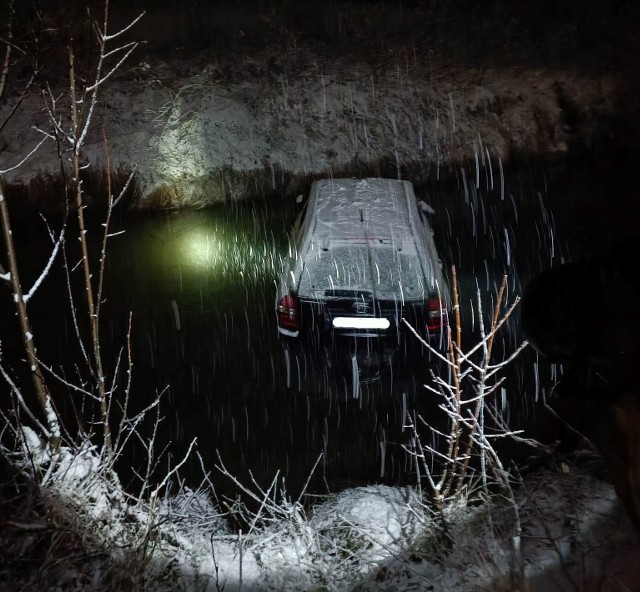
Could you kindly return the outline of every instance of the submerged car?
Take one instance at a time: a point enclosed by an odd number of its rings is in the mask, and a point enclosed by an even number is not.
[[[327,179],[315,181],[296,221],[290,245],[289,259],[280,278],[276,307],[278,330],[283,336],[296,339],[308,334],[331,340],[347,338],[362,340],[382,339],[398,344],[409,331],[402,320],[406,320],[423,338],[442,344],[448,321],[449,291],[425,213],[429,206],[417,201],[411,182],[379,178],[359,179]]]

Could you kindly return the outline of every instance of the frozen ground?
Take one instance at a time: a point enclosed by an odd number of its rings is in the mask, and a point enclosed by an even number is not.
[[[449,591],[627,591],[640,589],[640,544],[610,485],[587,470],[560,463],[557,468],[532,475],[516,490],[516,503],[497,497],[488,504],[452,504],[446,514],[447,532],[442,531],[441,521],[429,512],[414,489],[376,486],[348,490],[304,510],[300,504],[279,495],[277,481],[268,491],[254,493],[262,500],[258,511],[245,516],[245,529],[231,528],[229,518],[234,512],[221,513],[205,492],[184,491],[179,495],[142,505],[127,502],[111,475],[96,471],[96,459],[88,447],[75,457],[64,451],[57,469],[47,472],[41,499],[8,495],[10,487],[4,486],[4,526],[0,535],[0,580],[4,590],[226,590],[321,590],[398,591],[420,590]]]

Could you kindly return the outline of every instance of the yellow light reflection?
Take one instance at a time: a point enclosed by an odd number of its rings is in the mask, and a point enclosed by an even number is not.
[[[210,269],[219,265],[222,259],[223,251],[223,245],[221,240],[212,233],[210,229],[195,228],[185,232],[181,240],[181,245],[180,250],[184,263],[189,266],[202,269]]]

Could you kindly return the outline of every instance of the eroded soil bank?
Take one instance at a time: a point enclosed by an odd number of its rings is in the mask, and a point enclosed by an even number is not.
[[[141,208],[197,207],[259,195],[293,195],[305,189],[312,178],[334,175],[368,175],[399,176],[419,182],[462,166],[473,167],[476,160],[489,161],[497,172],[512,155],[529,154],[551,157],[576,151],[596,153],[606,144],[628,145],[635,132],[635,102],[630,73],[635,69],[633,31],[637,11],[630,3],[570,2],[564,7],[506,9],[492,2],[481,10],[466,3],[408,2],[337,2],[304,8],[255,0],[235,9],[221,2],[204,9],[159,2],[128,35],[146,41],[111,82],[103,95],[83,158],[92,165],[85,172],[89,200],[100,197],[106,174],[102,130],[108,135],[111,168],[117,178],[135,169],[134,206]],[[60,201],[54,188],[60,168],[54,145],[44,145],[22,166],[5,174],[8,196],[41,208]],[[34,85],[0,134],[0,169],[12,168],[40,140],[38,130],[49,126],[38,85]],[[0,121],[16,106],[21,88],[30,72],[21,56],[10,71],[11,94],[0,108]],[[49,76],[64,93],[64,57],[52,49],[39,77]],[[136,12],[135,2],[112,10],[117,25]]]

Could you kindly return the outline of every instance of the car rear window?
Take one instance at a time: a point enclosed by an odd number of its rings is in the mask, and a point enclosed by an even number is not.
[[[304,297],[315,298],[323,298],[326,291],[344,288],[371,290],[378,300],[415,300],[424,298],[425,286],[422,285],[420,264],[415,253],[404,252],[391,243],[371,240],[366,244],[341,244],[323,248],[314,245],[308,252],[299,286],[299,294]]]

